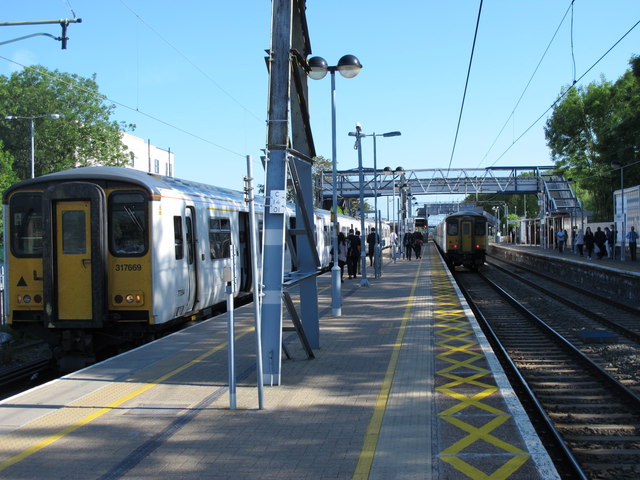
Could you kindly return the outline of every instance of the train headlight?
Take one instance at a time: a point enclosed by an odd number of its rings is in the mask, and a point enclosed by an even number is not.
[[[133,303],[134,301],[134,296],[132,294],[128,294],[127,296],[126,294],[125,301],[128,303]]]
[[[23,298],[24,303],[30,303],[31,301],[31,296],[29,295],[24,295]]]
[[[42,296],[40,295],[35,295],[34,298],[34,302],[39,304],[42,303]]]
[[[117,305],[118,304],[122,303],[123,299],[124,298],[120,295],[115,295],[114,297],[114,301]]]

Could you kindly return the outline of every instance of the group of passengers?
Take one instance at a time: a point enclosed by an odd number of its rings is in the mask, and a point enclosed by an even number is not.
[[[605,226],[604,231],[598,226],[595,233],[588,226],[585,231],[574,226],[572,233],[572,242],[574,251],[583,257],[586,249],[586,257],[591,260],[594,252],[598,259],[606,258],[615,259],[616,252],[615,247],[617,236],[617,232],[613,223],[610,228]],[[638,234],[632,226],[626,236],[629,247],[631,260],[636,261],[636,255]],[[559,251],[562,253],[564,244],[567,238],[567,231],[558,231],[557,235]]]

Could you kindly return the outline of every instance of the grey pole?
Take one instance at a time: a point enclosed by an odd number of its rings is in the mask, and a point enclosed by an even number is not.
[[[31,178],[35,178],[35,160],[34,156],[35,146],[34,123],[34,119],[32,116],[30,119],[29,117],[30,123],[30,141],[31,149],[30,153],[31,165]]]
[[[337,187],[337,162],[336,129],[336,108],[335,69],[330,70],[331,76],[331,98],[332,120],[332,194],[333,220],[333,232],[332,237],[333,259],[333,266],[331,270],[332,300],[332,315],[337,317],[341,316],[341,279],[339,263],[338,228]]]
[[[249,154],[247,157],[247,168],[246,189],[248,204],[249,202],[250,239],[252,270],[252,284],[254,295],[254,320],[256,344],[256,368],[259,410],[264,408],[264,394],[262,352],[261,304],[261,278],[259,277],[258,260],[258,231],[255,214],[255,198],[253,192],[253,177],[252,158]]]
[[[374,167],[374,222],[376,227],[376,231],[374,237],[374,274],[375,278],[379,278],[381,276],[380,253],[380,244],[379,240],[380,230],[379,226],[378,199],[377,161],[376,134],[374,131],[371,136],[373,137],[373,143],[374,151],[373,149]]]
[[[357,123],[355,132],[356,140],[356,148],[358,152],[359,185],[359,189],[361,226],[361,273],[362,271],[360,286],[367,287],[369,286],[369,282],[367,278],[366,267],[366,240],[365,225],[364,188],[364,176],[362,164],[361,137],[362,137],[361,126]]]
[[[620,165],[621,179],[621,210],[622,214],[621,225],[622,231],[621,236],[621,254],[620,259],[623,263],[626,259],[625,255],[626,243],[626,232],[625,203],[624,178],[624,165]]]

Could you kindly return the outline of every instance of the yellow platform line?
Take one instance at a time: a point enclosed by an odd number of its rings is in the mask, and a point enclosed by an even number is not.
[[[499,391],[494,384],[483,381],[484,377],[492,378],[490,370],[476,364],[485,355],[473,350],[478,345],[477,340],[446,273],[441,263],[434,259],[432,266],[433,295],[436,302],[434,314],[436,335],[442,339],[436,342],[436,347],[443,350],[436,355],[436,359],[449,364],[435,372],[438,376],[446,378],[449,382],[436,388],[437,391],[457,401],[454,405],[440,412],[437,417],[467,434],[439,453],[439,458],[469,478],[477,480],[505,480],[519,469],[531,457],[528,453],[493,435],[493,431],[512,418],[509,414],[482,401]],[[506,452],[508,460],[492,473],[486,473],[463,460],[459,455],[478,440],[492,445]],[[464,421],[459,412],[471,407],[483,410],[490,420],[481,426],[472,425]],[[457,392],[456,388],[462,386],[476,387],[474,395]],[[479,417],[475,416],[476,422]]]
[[[375,405],[374,410],[366,431],[364,441],[352,479],[357,480],[366,480],[369,476],[374,458],[375,452],[380,434],[382,424],[401,350],[417,287],[422,264],[420,260],[414,279],[410,293],[408,297],[400,326],[393,348],[391,356]]]
[[[123,396],[103,407],[49,436],[41,440],[17,454],[10,457],[0,463],[0,472],[34,454],[80,428],[86,425],[123,404],[147,391],[155,386],[164,382],[193,366],[201,362],[210,356],[227,347],[228,341],[221,344],[207,351],[185,364],[145,384],[133,391]],[[253,331],[253,328],[249,328],[237,335],[236,340]],[[62,408],[61,410],[75,408],[71,405]],[[49,414],[54,415],[58,410]]]

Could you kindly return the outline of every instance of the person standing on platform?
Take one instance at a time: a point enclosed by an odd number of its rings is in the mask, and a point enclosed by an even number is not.
[[[566,240],[564,231],[560,229],[558,229],[557,234],[557,241],[559,253],[563,253],[565,241]]]
[[[410,261],[411,259],[413,247],[413,235],[411,231],[407,231],[404,236],[403,243],[404,246],[406,259]]]
[[[416,259],[420,259],[421,257],[422,248],[423,242],[423,236],[419,229],[416,229],[416,230],[413,235],[413,246],[416,257]]]
[[[344,267],[347,262],[348,251],[346,238],[343,232],[339,232],[338,237],[338,260],[340,269],[341,277],[341,282],[344,282],[343,276],[344,274]]]
[[[389,236],[391,249],[392,255],[394,247],[397,247],[397,241],[398,237],[395,231],[395,228],[393,228]]]
[[[575,236],[574,244],[574,248],[576,248],[579,253],[580,257],[583,257],[584,237],[584,233],[582,229],[579,229],[576,235]]]
[[[350,228],[348,238],[348,251],[347,258],[348,278],[351,279],[356,277],[357,271],[358,261],[360,257],[360,246],[361,242],[359,237],[354,234],[354,230]]]
[[[636,252],[637,246],[638,234],[635,230],[634,226],[631,226],[630,230],[627,234],[626,237],[628,241],[630,253],[631,260],[634,261],[636,260]]]
[[[366,240],[368,247],[368,254],[370,261],[370,266],[373,266],[373,262],[377,237],[374,226],[372,227],[369,234],[367,236]]]
[[[576,226],[574,226],[572,227],[571,236],[571,245],[572,251],[575,255],[576,251],[576,242],[577,230],[578,230]]]
[[[590,227],[587,227],[586,231],[584,235],[584,241],[586,248],[587,253],[587,257],[590,261],[592,259],[592,255],[594,248],[595,239]]]
[[[605,244],[606,252],[608,258],[613,258],[612,253],[612,246],[613,242],[612,231],[608,228],[610,227],[605,227],[604,233],[605,233],[606,240]]]
[[[594,236],[595,243],[597,247],[597,251],[598,259],[602,259],[602,258],[606,252],[606,246],[605,248],[606,240],[606,234],[598,226]]]

